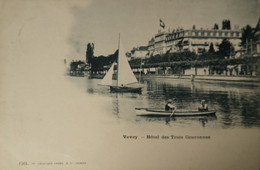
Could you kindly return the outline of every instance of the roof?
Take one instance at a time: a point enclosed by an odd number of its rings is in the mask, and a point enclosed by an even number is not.
[[[131,51],[132,55],[135,51],[147,51],[148,49],[148,47],[146,46],[139,46],[141,47],[133,48]]]
[[[260,17],[256,26],[255,30],[259,31],[260,29]]]
[[[256,26],[254,30],[255,33],[260,32],[260,19],[259,19]]]
[[[137,49],[140,50],[148,50],[148,47],[146,46],[141,46]]]

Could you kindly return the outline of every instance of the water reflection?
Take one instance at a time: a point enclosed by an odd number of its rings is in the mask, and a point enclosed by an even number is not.
[[[87,88],[87,93],[95,95],[99,95],[111,98],[111,103],[107,103],[108,107],[111,107],[110,114],[113,115],[122,120],[137,123],[153,122],[154,123],[165,124],[171,126],[192,126],[196,125],[204,127],[208,126],[213,127],[230,128],[228,127],[241,126],[248,127],[259,126],[259,122],[260,118],[258,110],[258,100],[260,96],[258,90],[258,85],[225,83],[209,82],[211,83],[203,82],[191,82],[187,80],[161,79],[149,78],[141,79],[141,83],[145,85],[141,94],[121,93],[110,93],[109,87],[97,85],[100,80],[96,79],[85,79],[85,88]],[[163,108],[168,99],[172,99],[178,110],[192,110],[197,109],[202,99],[205,99],[210,109],[217,109],[216,117],[181,117],[171,118],[170,122],[166,123],[165,118],[136,117],[134,107],[140,107]]]
[[[258,105],[259,93],[257,85],[240,84],[224,83],[226,84],[218,83],[211,83],[201,82],[201,83],[185,81],[167,80],[157,79],[159,80],[143,80],[149,82],[147,87],[150,93],[147,93],[151,99],[156,100],[156,99],[165,100],[171,98],[175,99],[176,104],[178,109],[191,109],[197,107],[202,98],[206,100],[210,108],[215,108],[218,110],[217,114],[220,119],[221,126],[225,127],[236,126],[259,126],[259,118]],[[153,103],[157,103],[157,102],[150,101]],[[158,103],[162,104],[159,100]],[[205,120],[203,124],[205,124]]]
[[[118,118],[119,116],[119,105],[118,94],[115,94],[115,96],[112,100],[113,112]]]

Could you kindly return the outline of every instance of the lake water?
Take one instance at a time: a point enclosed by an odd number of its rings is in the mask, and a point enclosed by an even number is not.
[[[86,94],[100,97],[101,98],[106,98],[108,102],[104,102],[98,106],[105,109],[104,116],[112,117],[116,120],[133,124],[159,124],[167,126],[182,127],[182,128],[203,127],[211,129],[218,128],[228,128],[241,127],[245,128],[250,127],[260,127],[260,117],[258,103],[259,105],[260,94],[258,90],[259,86],[255,84],[247,84],[223,82],[190,82],[190,80],[173,79],[153,78],[146,77],[141,79],[141,83],[143,86],[142,94],[124,93],[110,93],[109,87],[96,85],[102,80],[98,79],[91,79],[79,77],[69,77],[70,81],[74,82],[79,88],[84,89]],[[139,117],[135,115],[135,107],[163,108],[168,99],[172,99],[178,110],[196,110],[200,104],[201,99],[205,99],[208,105],[209,109],[213,108],[217,110],[216,116],[204,117],[180,117],[172,118],[170,122],[166,123],[165,118],[159,118]]]

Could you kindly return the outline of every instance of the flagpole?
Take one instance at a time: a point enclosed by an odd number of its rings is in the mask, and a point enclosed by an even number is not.
[[[118,79],[119,75],[118,77],[119,71],[119,58],[120,44],[120,34],[119,32],[118,46],[118,51],[117,64],[117,87],[118,85]]]

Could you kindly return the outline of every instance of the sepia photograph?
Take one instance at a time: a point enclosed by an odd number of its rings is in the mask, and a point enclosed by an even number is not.
[[[260,166],[260,64],[260,0],[97,0],[0,0],[0,170],[166,170],[259,170]]]

